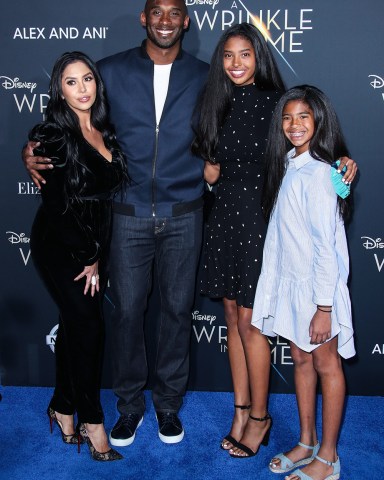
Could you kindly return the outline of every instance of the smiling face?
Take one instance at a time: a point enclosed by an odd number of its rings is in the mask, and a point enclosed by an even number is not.
[[[96,82],[93,74],[89,67],[82,61],[77,61],[66,66],[62,74],[61,81],[61,90],[63,99],[67,102],[68,106],[78,115],[84,112],[88,112],[94,103],[96,98],[97,90]]]
[[[315,128],[314,115],[312,109],[305,103],[299,100],[288,101],[283,110],[282,117],[282,126],[285,136],[295,148],[296,152],[296,156],[308,150],[310,142],[315,132]]]
[[[224,46],[224,51],[223,66],[226,74],[235,85],[242,86],[253,84],[256,70],[256,59],[254,49],[251,42],[243,37],[233,36],[227,40]]]
[[[182,0],[151,0],[146,2],[145,11],[141,13],[141,23],[146,28],[148,40],[161,49],[169,49],[179,42],[184,29],[188,28],[189,20],[185,4]]]

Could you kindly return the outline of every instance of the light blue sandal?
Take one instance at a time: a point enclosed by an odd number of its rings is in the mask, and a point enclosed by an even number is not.
[[[333,473],[330,475],[324,478],[324,480],[338,480],[340,477],[340,461],[338,457],[336,461],[337,462],[331,462],[324,459],[316,455],[315,458],[319,461],[323,463],[333,467]],[[300,470],[296,470],[290,474],[289,476],[294,475],[295,475],[302,480],[314,480],[309,476],[304,473]],[[285,477],[286,479],[289,477]]]
[[[318,442],[315,446],[310,446],[306,445],[301,442],[298,442],[298,445],[309,450],[312,450],[312,454],[311,456],[298,461],[294,463],[286,456],[282,453],[274,456],[273,459],[277,459],[280,460],[279,466],[276,465],[276,463],[271,461],[269,464],[269,468],[271,472],[276,473],[285,473],[297,467],[306,465],[312,462],[312,461],[318,453],[320,446]]]

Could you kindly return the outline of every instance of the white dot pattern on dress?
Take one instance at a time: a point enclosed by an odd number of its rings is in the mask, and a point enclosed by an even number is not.
[[[264,92],[257,89],[255,84],[243,87],[235,87],[231,108],[222,130],[215,158],[221,164],[221,173],[217,187],[216,200],[206,227],[203,264],[204,268],[201,283],[201,292],[213,298],[227,298],[236,300],[237,304],[252,309],[257,281],[259,275],[266,227],[261,212],[261,200],[263,159],[268,129],[272,113],[280,94],[276,92]]]

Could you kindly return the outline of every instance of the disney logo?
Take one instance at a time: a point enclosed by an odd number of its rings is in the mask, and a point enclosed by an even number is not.
[[[28,243],[30,242],[30,238],[26,237],[24,233],[17,234],[17,233],[9,231],[7,231],[6,234],[10,234],[8,241],[13,244],[24,243]]]
[[[377,75],[369,75],[368,77],[373,79],[370,83],[371,86],[375,89],[384,87],[384,79],[381,77]]]
[[[187,6],[200,5],[211,5],[213,10],[217,4],[218,5],[220,0],[186,0],[186,2],[185,2]]]
[[[200,321],[205,321],[209,322],[210,326],[215,321],[216,317],[217,316],[209,315],[205,315],[199,314],[199,310],[198,312],[197,310],[192,313],[193,320]]]
[[[381,238],[373,239],[365,236],[360,238],[365,240],[363,243],[363,247],[366,249],[379,249],[384,248],[384,242],[380,241],[382,240]]]
[[[25,89],[30,90],[31,94],[36,87],[37,87],[37,83],[29,82],[22,82],[17,76],[13,79],[10,78],[5,76],[0,76],[1,84],[6,90],[11,89]]]

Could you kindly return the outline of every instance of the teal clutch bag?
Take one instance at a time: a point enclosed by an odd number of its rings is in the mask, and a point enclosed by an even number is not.
[[[350,185],[343,182],[342,179],[346,171],[346,167],[344,167],[340,173],[336,172],[340,164],[340,160],[338,160],[332,164],[331,173],[331,180],[334,187],[335,192],[342,198],[345,199],[350,193]]]

